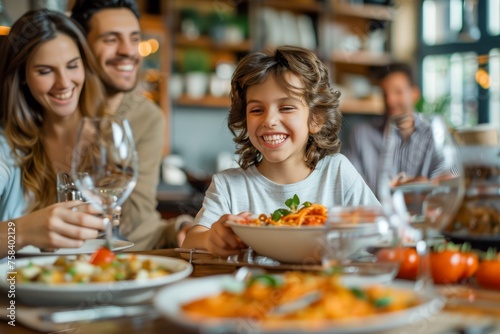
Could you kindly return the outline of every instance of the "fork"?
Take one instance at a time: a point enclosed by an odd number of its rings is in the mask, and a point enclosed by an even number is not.
[[[278,305],[271,310],[270,315],[279,316],[286,315],[305,308],[319,300],[322,296],[322,293],[316,290],[313,290],[294,300],[283,304]]]
[[[320,299],[322,295],[322,293],[316,290],[313,290],[296,299],[292,300],[292,301],[277,305],[270,311],[269,315],[278,316],[286,315],[307,307]],[[250,267],[241,267],[234,273],[234,277],[237,282],[241,282],[246,283],[253,277],[264,274],[265,272],[263,269]]]

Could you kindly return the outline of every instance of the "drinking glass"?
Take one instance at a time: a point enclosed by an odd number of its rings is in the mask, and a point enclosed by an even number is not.
[[[132,191],[136,184],[138,175],[138,160],[131,129],[127,120],[112,117],[96,118],[89,118],[85,117],[80,124],[72,160],[72,176],[78,189],[82,192],[85,198],[100,208],[104,214],[104,221],[106,233],[106,244],[111,249],[113,211],[123,203]]]
[[[76,186],[73,180],[69,174],[65,172],[57,173],[57,202],[62,202],[69,201],[78,200],[85,201],[81,193]]]
[[[325,248],[322,255],[322,264],[325,270],[333,270],[349,278],[350,282],[354,279],[361,279],[362,284],[367,280],[372,283],[390,281],[396,276],[400,261],[398,257],[400,242],[398,226],[392,222],[380,207],[358,206],[352,207],[334,207],[329,209],[328,217],[325,227]]]
[[[407,224],[421,232],[412,236],[418,244],[417,251],[421,252],[423,257],[420,281],[426,285],[430,279],[430,274],[428,270],[428,248],[431,235],[435,235],[447,225],[456,212],[462,200],[464,192],[463,169],[459,151],[442,117],[434,114],[415,114],[413,133],[405,135],[400,131],[401,126],[405,121],[404,116],[394,116],[388,119],[385,131],[385,142],[379,165],[378,192],[380,200],[387,214],[399,216],[402,224]]]

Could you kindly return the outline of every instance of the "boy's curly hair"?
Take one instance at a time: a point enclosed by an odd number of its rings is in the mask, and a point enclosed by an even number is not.
[[[239,63],[233,75],[231,83],[231,107],[228,119],[228,126],[233,135],[236,146],[236,153],[240,155],[239,162],[240,167],[245,169],[260,162],[262,158],[261,154],[251,143],[248,135],[246,117],[246,94],[249,87],[262,83],[272,74],[278,84],[291,95],[301,97],[310,109],[309,124],[322,124],[321,130],[314,134],[310,134],[306,148],[305,161],[310,168],[314,168],[319,160],[328,155],[338,153],[340,149],[339,133],[341,126],[341,114],[338,108],[340,92],[331,90],[328,72],[324,65],[312,51],[301,47],[289,46],[280,46],[273,52],[255,52],[244,57]],[[303,88],[290,85],[287,81],[285,76],[290,73],[298,77],[303,83]]]

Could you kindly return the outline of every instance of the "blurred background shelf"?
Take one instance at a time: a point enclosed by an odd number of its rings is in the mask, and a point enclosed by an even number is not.
[[[225,96],[218,97],[211,95],[206,95],[201,98],[192,98],[185,94],[184,94],[177,98],[174,102],[176,106],[191,107],[219,108],[224,109],[228,109],[230,106],[230,101],[229,97]]]
[[[344,99],[343,100],[341,96],[339,110],[344,114],[360,114],[379,115],[383,115],[384,111],[384,105],[382,99],[351,99],[353,98]]]
[[[334,51],[332,54],[331,60],[335,62],[342,63],[346,63],[360,65],[377,66],[381,66],[386,65],[390,63],[392,59],[391,53],[384,53],[378,54],[367,51],[356,51],[352,52],[346,51]]]
[[[224,50],[234,52],[249,52],[251,49],[251,40],[246,40],[240,43],[222,43],[218,42],[207,36],[201,36],[195,39],[189,39],[185,36],[181,34],[176,34],[175,39],[175,43],[177,47],[186,47],[203,48],[220,50]]]
[[[317,1],[311,0],[307,0],[303,1],[299,0],[262,0],[261,3],[262,6],[267,6],[272,7],[276,9],[292,11],[298,12],[319,13],[323,11],[324,9],[323,5]]]
[[[391,6],[380,5],[360,4],[352,4],[340,2],[334,2],[333,7],[333,12],[337,15],[365,18],[368,19],[388,21],[392,21],[396,12],[395,8]]]

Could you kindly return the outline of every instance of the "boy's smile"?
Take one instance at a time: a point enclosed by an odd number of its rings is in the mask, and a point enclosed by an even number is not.
[[[273,147],[277,147],[284,143],[284,141],[288,138],[287,134],[280,133],[282,134],[277,134],[269,133],[271,134],[266,134],[262,136],[265,145],[271,148]]]

